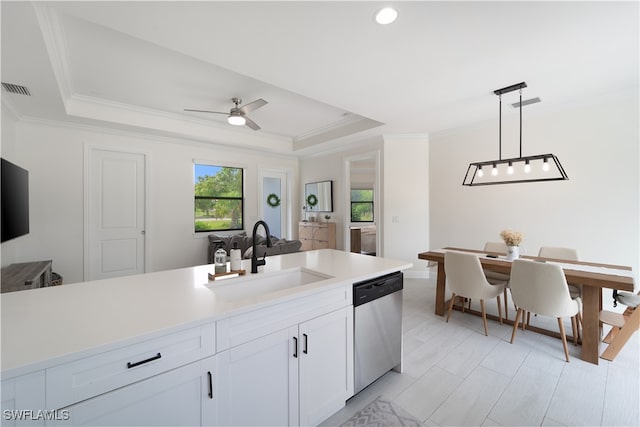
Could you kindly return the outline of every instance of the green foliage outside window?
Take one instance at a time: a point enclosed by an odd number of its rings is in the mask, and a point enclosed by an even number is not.
[[[195,209],[194,215],[195,219],[194,230],[200,232],[232,230],[243,230],[243,172],[242,168],[236,168],[196,164],[194,177]]]
[[[374,214],[373,191],[372,189],[351,189],[351,222],[374,222]]]

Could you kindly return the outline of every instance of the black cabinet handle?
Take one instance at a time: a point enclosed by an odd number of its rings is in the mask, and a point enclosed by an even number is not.
[[[304,339],[304,343],[303,352],[304,354],[308,354],[308,338],[307,334],[303,334]]]
[[[297,337],[293,337],[294,341],[294,350],[293,357],[296,358],[298,357],[298,341]]]
[[[208,392],[208,397],[211,399],[213,399],[213,390],[212,377],[212,373],[209,371],[207,372],[208,376],[208,387],[209,385]]]
[[[131,362],[127,362],[127,368],[132,368],[161,358],[161,353],[158,352],[157,355],[144,360],[132,363]]]

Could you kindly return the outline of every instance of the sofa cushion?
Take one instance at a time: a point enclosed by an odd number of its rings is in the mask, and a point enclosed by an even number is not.
[[[272,236],[272,247],[270,248],[266,246],[266,239],[263,239],[262,244],[258,248],[258,256],[261,257],[265,254],[268,256],[292,253],[299,251],[302,244],[302,242],[298,240],[294,240],[278,239]],[[254,248],[250,247],[244,252],[243,258],[248,259],[252,257]]]
[[[244,231],[235,234],[227,235],[211,234],[207,236],[211,245],[217,241],[222,241],[224,245],[223,248],[228,252],[234,247],[234,243],[237,243],[237,247],[243,251],[251,246],[251,238],[246,236],[248,235]],[[246,240],[248,239],[249,243],[248,246]]]

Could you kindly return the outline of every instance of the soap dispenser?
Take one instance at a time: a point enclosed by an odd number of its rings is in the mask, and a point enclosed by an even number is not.
[[[233,247],[230,252],[230,267],[231,271],[237,271],[241,270],[241,251],[237,246],[237,242],[234,242]]]
[[[214,254],[215,270],[215,274],[223,274],[227,272],[227,264],[226,260],[227,256],[227,252],[221,247],[216,250]]]

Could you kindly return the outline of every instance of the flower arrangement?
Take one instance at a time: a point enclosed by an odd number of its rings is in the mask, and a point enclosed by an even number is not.
[[[523,239],[523,234],[519,232],[508,229],[501,231],[500,235],[504,241],[507,246],[519,246]]]

